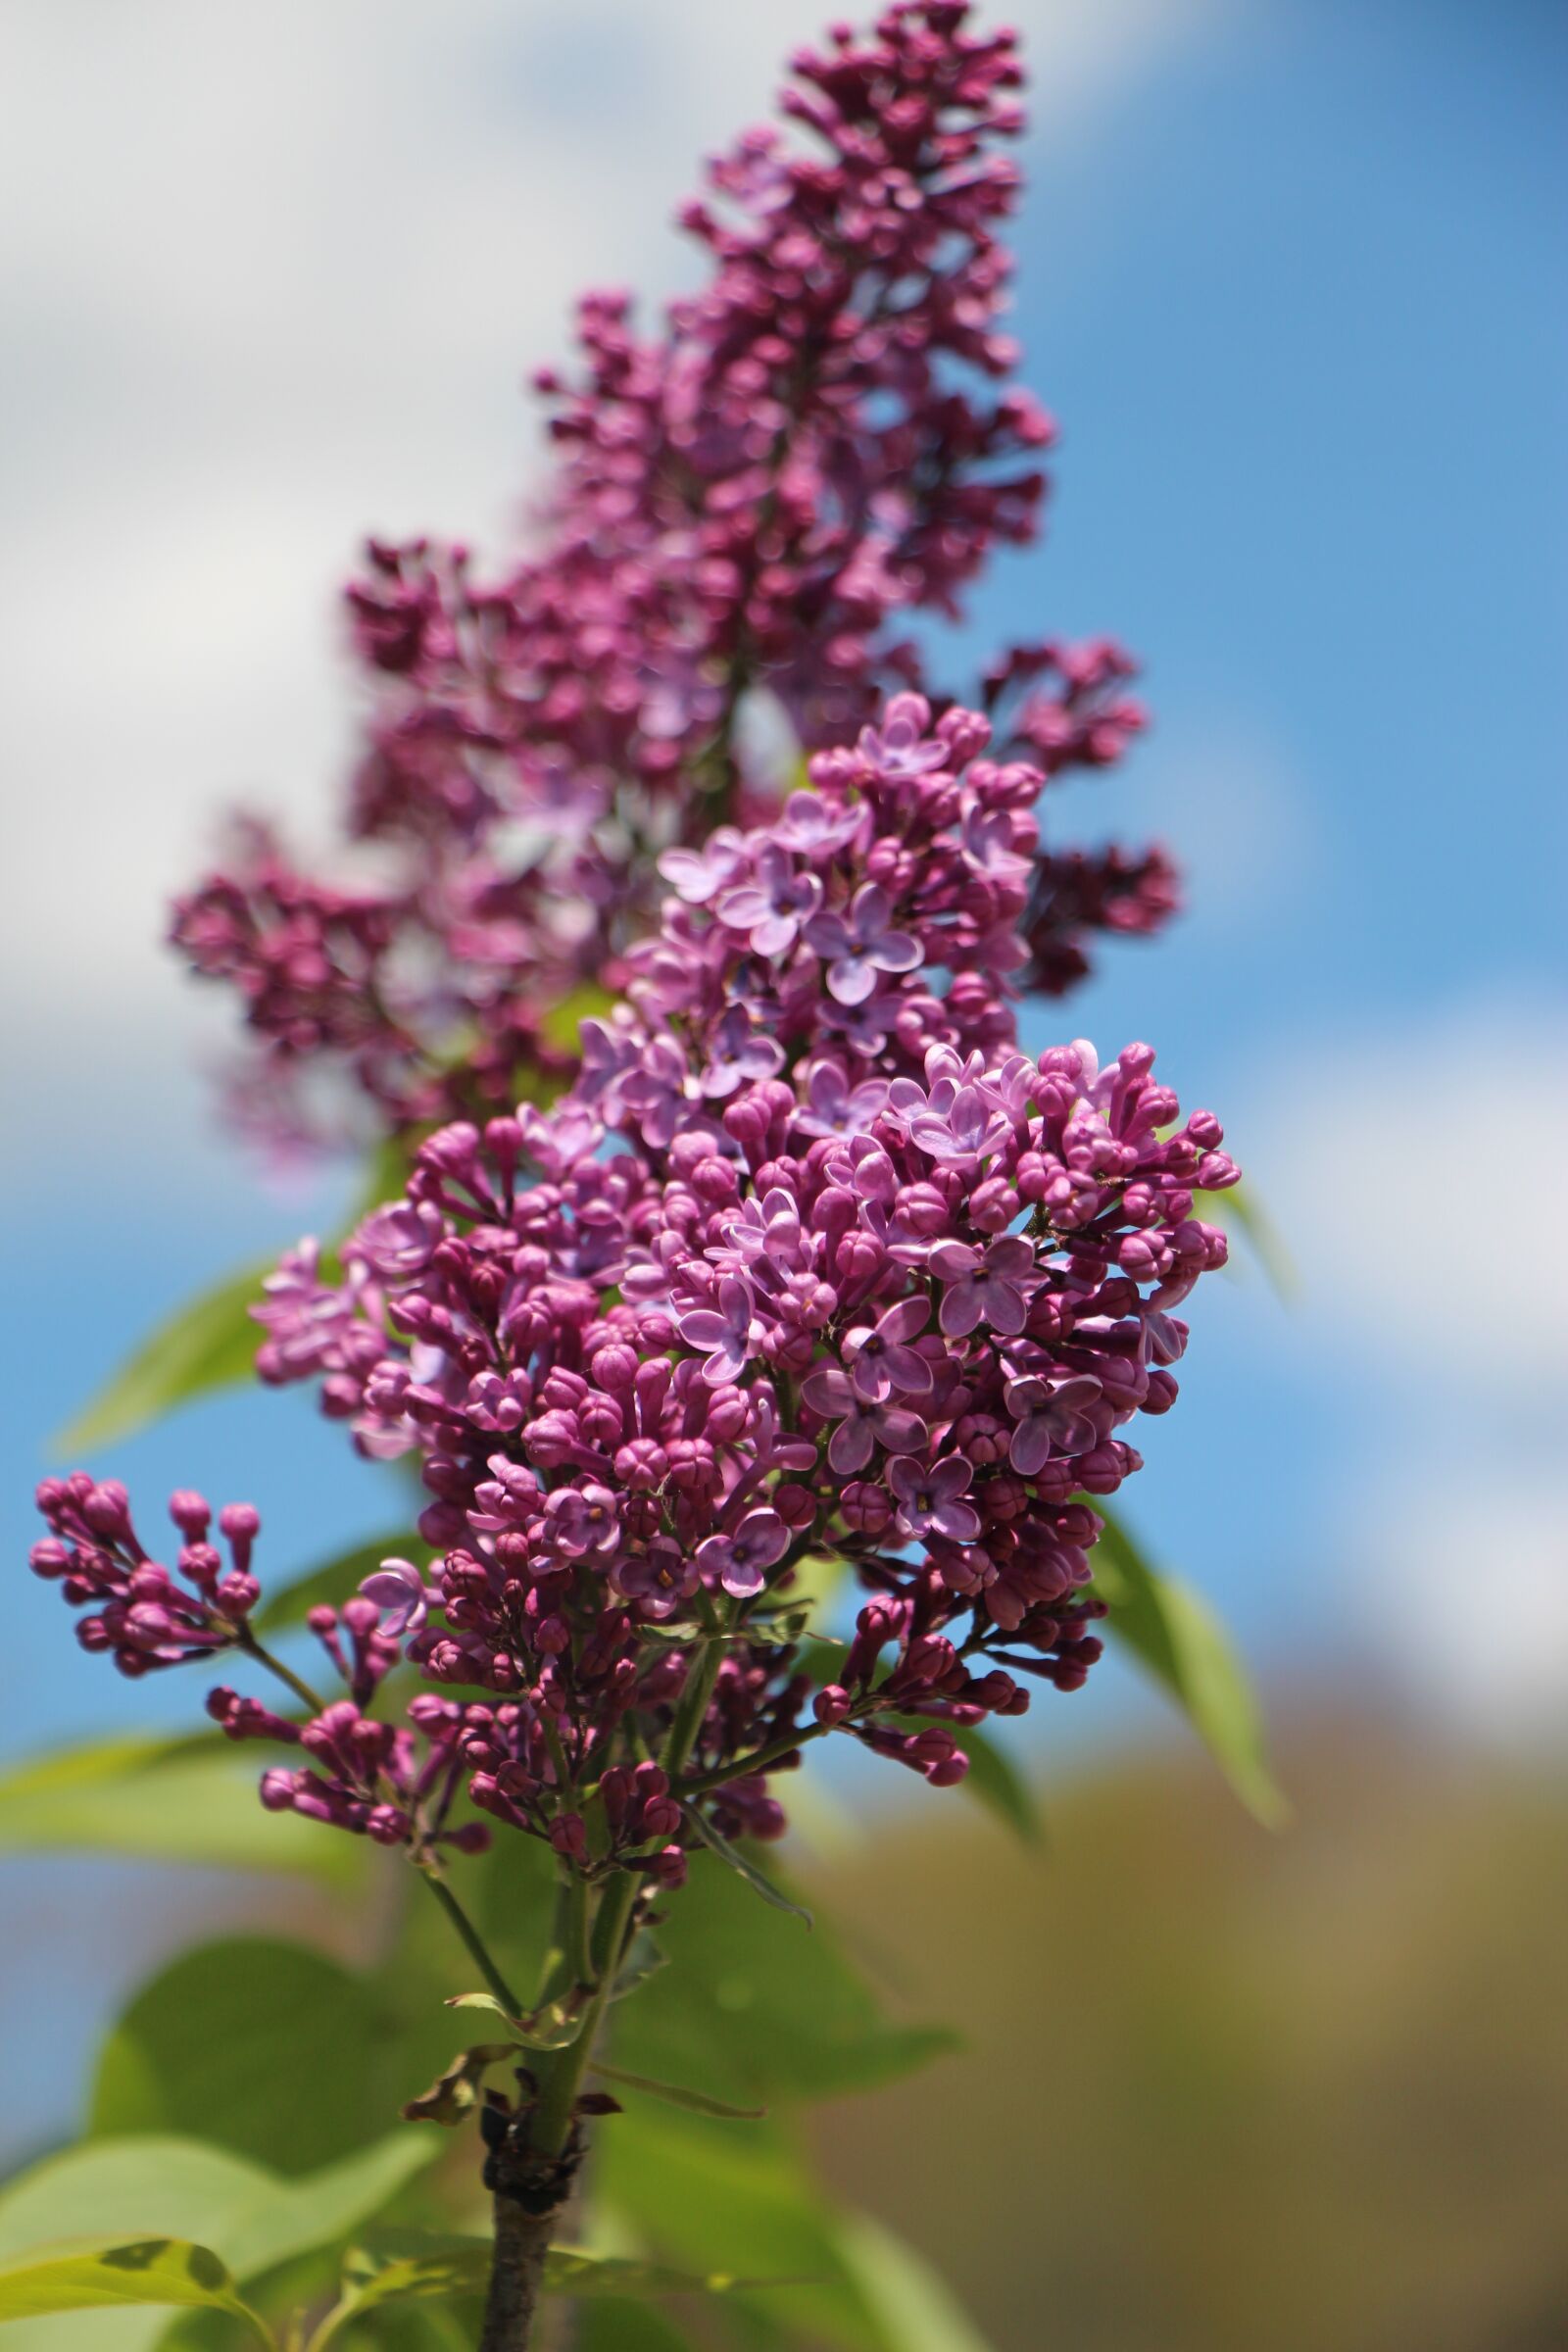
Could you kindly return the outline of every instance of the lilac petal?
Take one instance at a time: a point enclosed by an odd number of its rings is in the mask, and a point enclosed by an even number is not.
[[[930,1363],[910,1348],[894,1346],[883,1352],[882,1361],[891,1385],[902,1393],[922,1396],[929,1393],[934,1382]]]
[[[1051,1441],[1046,1414],[1032,1414],[1015,1428],[1009,1446],[1009,1464],[1021,1477],[1032,1477],[1043,1467],[1051,1452]]]
[[[677,1327],[681,1337],[692,1348],[705,1351],[721,1348],[732,1339],[732,1325],[725,1316],[710,1308],[697,1308],[681,1316]]]
[[[912,1297],[896,1302],[878,1319],[876,1330],[886,1340],[899,1343],[910,1341],[924,1330],[930,1318],[930,1301],[925,1297]]]
[[[941,1331],[954,1338],[964,1338],[976,1329],[982,1320],[982,1302],[981,1286],[972,1280],[956,1284],[947,1291],[942,1301],[939,1318]]]
[[[981,1263],[980,1253],[970,1246],[954,1241],[946,1241],[936,1245],[930,1252],[928,1262],[931,1270],[945,1282],[952,1283],[972,1275]]]
[[[1004,1283],[992,1282],[978,1288],[983,1290],[986,1316],[995,1332],[1006,1337],[1020,1336],[1026,1327],[1028,1310],[1027,1303],[1021,1293]]]
[[[765,1581],[761,1568],[753,1563],[739,1563],[732,1559],[721,1572],[719,1581],[724,1591],[736,1598],[750,1598],[761,1591]]]
[[[822,1366],[808,1375],[802,1387],[802,1399],[813,1410],[827,1417],[840,1417],[855,1410],[855,1397],[850,1379],[839,1366]]]
[[[828,1464],[838,1474],[849,1475],[863,1469],[870,1460],[873,1451],[871,1416],[856,1413],[841,1422],[834,1432],[828,1447]]]
[[[980,1530],[980,1521],[977,1512],[964,1502],[955,1500],[945,1502],[932,1514],[931,1525],[955,1543],[966,1544],[974,1541]]]
[[[869,951],[877,965],[884,971],[898,973],[914,969],[924,961],[924,952],[918,941],[910,934],[893,931],[881,933]]]
[[[866,1418],[876,1438],[887,1451],[893,1454],[911,1454],[922,1450],[928,1443],[929,1434],[926,1423],[916,1413],[896,1407],[882,1407]]]
[[[873,995],[876,985],[876,969],[864,953],[841,957],[830,965],[827,977],[829,991],[843,1005],[854,1006],[862,1004]]]

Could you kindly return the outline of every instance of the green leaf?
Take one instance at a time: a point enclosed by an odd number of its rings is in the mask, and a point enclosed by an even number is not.
[[[0,1850],[66,1849],[98,1851],[205,1866],[304,1874],[342,1886],[361,1883],[367,1865],[361,1842],[295,1816],[266,1812],[258,1798],[259,1757],[212,1732],[181,1739],[120,1739],[84,1744],[34,1760],[0,1778]]]
[[[585,2013],[571,2010],[563,2002],[553,2001],[522,2017],[512,2016],[492,1993],[481,1991],[447,1997],[446,2006],[466,2010],[485,2010],[503,2019],[518,2041],[531,2048],[549,2050],[566,2048],[580,2036]]]
[[[575,987],[554,1004],[541,1018],[539,1028],[544,1041],[558,1051],[575,1055],[580,1053],[580,1030],[583,1019],[602,1017],[612,1010],[616,1001],[612,994],[599,984],[588,982]]]
[[[613,2060],[651,2078],[692,2084],[735,2104],[760,2104],[829,2097],[889,2082],[955,2045],[951,2034],[886,2017],[876,1992],[845,1953],[826,1919],[809,1937],[755,1898],[752,1890],[714,1856],[695,1854],[688,1883],[658,1933],[671,1963],[613,2012]]]
[[[484,2238],[432,2241],[428,2250],[406,2253],[351,2278],[341,2299],[311,2337],[307,2352],[325,2352],[344,2327],[369,2311],[395,2302],[442,2300],[484,2295],[490,2274],[491,2244]],[[639,2260],[591,2254],[575,2249],[552,2248],[546,2257],[543,2284],[547,2293],[572,2297],[639,2297],[673,2294],[733,2292],[743,2282],[724,2273],[702,2274]]]
[[[215,1940],[183,1953],[136,1993],[102,2048],[92,2094],[89,2129],[95,2136],[121,2132],[215,2133],[232,2151],[291,2175],[310,2171],[362,2147],[388,2118],[391,2101],[381,2075],[385,2023],[368,1984],[307,1944],[248,1936]]]
[[[683,1808],[686,1818],[706,1844],[758,1894],[767,1903],[804,1921],[808,1929],[814,1925],[811,1913],[789,1897],[736,1846],[731,1843],[694,1805]]]
[[[844,2216],[837,2230],[839,2247],[854,2279],[870,2306],[891,2352],[992,2352],[990,2347],[938,2274],[915,2251],[863,2213]]]
[[[1289,1818],[1289,1806],[1268,1766],[1260,1713],[1244,1669],[1224,1629],[1198,1592],[1181,1580],[1153,1570],[1121,1521],[1109,1517],[1101,1499],[1084,1497],[1106,1523],[1092,1555],[1095,1589],[1109,1606],[1108,1628],[1173,1695],[1210,1750],[1240,1800],[1263,1826],[1278,1827]]]
[[[721,2120],[762,2121],[767,2113],[765,2108],[733,2105],[701,2092],[649,2078],[599,2062],[591,2062],[595,2074],[687,2111]]]
[[[466,2296],[483,2297],[488,2280],[491,2252],[488,2240],[455,2238],[431,2241],[428,2251],[408,2253],[371,2268],[357,2267],[359,2275],[346,2278],[343,2295],[309,2339],[308,2352],[324,2352],[345,2327],[372,2310],[394,2302],[447,2300]]]
[[[760,2323],[757,2342],[805,2341],[840,2352],[897,2352],[844,2256],[833,2210],[775,2123],[760,2125],[745,2134],[646,2105],[617,2119],[599,2138],[595,2159],[607,2203],[660,2257],[700,2272],[723,2265],[740,2275],[794,2280],[788,2288],[745,2288],[740,2306]]]
[[[61,1434],[51,1450],[72,1455],[129,1436],[178,1404],[249,1379],[262,1334],[246,1310],[261,1299],[263,1278],[273,1270],[274,1260],[266,1260],[222,1278],[190,1300],[160,1325]]]
[[[1223,1226],[1228,1233],[1233,1227],[1245,1236],[1257,1262],[1279,1300],[1289,1306],[1299,1297],[1300,1285],[1298,1273],[1285,1241],[1250,1186],[1242,1182],[1216,1194],[1200,1196],[1200,1213]]]
[[[0,2264],[0,2323],[131,2305],[216,2309],[241,2321],[266,2345],[273,2340],[261,2319],[243,2302],[224,2264],[208,2247],[170,2237],[131,2239],[109,2237],[43,2244]]]
[[[293,1581],[270,1591],[251,1620],[257,1632],[263,1634],[304,1623],[309,1610],[320,1605],[338,1607],[353,1594],[365,1577],[377,1571],[387,1556],[408,1557],[422,1565],[431,1557],[430,1549],[406,1528],[361,1543],[311,1569]]]
[[[444,2146],[441,2132],[405,2127],[346,2161],[293,2181],[198,2140],[138,2135],[90,2142],[33,2166],[0,2191],[0,2260],[68,2233],[88,2216],[102,2232],[132,2239],[174,2237],[210,2248],[242,2284],[287,2261],[343,2240],[374,2218]],[[163,2336],[167,2320],[129,2309],[93,2326],[97,2352],[147,2352]],[[42,2319],[24,2325],[21,2337],[6,2340],[9,2352],[73,2352],[79,2339],[73,2324]]]
[[[598,2256],[574,2249],[551,2248],[546,2258],[544,2284],[547,2292],[572,2296],[642,2296],[693,2293],[725,2294],[743,2286],[788,2286],[793,2280],[743,2280],[726,2272],[698,2273],[645,2261],[614,2256]]]

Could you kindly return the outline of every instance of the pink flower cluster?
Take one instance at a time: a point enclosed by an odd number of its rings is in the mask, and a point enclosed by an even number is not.
[[[77,1636],[85,1650],[112,1654],[120,1671],[131,1677],[215,1653],[241,1642],[261,1590],[251,1571],[251,1551],[261,1519],[251,1504],[227,1504],[218,1518],[229,1550],[229,1566],[209,1539],[213,1512],[201,1494],[177,1491],[170,1499],[169,1514],[181,1539],[173,1572],[149,1556],[135,1532],[125,1489],[116,1481],[96,1481],[83,1470],[63,1479],[45,1479],[36,1490],[36,1501],[51,1534],[32,1547],[29,1564],[39,1577],[58,1583],[67,1604],[90,1609],[77,1620]]]
[[[640,336],[626,296],[598,292],[580,305],[578,367],[539,377],[556,460],[531,549],[499,577],[480,578],[464,548],[374,543],[348,598],[354,644],[371,692],[367,741],[348,802],[347,837],[376,846],[378,880],[354,889],[302,872],[264,828],[247,829],[231,861],[175,906],[172,937],[197,971],[235,989],[264,1064],[235,1094],[247,1118],[286,1132],[320,1125],[322,1081],[345,1080],[393,1130],[510,1107],[529,1075],[553,1081],[570,1064],[539,1015],[585,984],[619,987],[618,957],[653,917],[655,856],[776,807],[780,736],[808,752],[846,739],[891,686],[922,683],[905,613],[951,612],[993,548],[1032,537],[1044,495],[1050,419],[1010,379],[1018,354],[1002,327],[1011,264],[998,236],[1016,199],[1020,72],[1012,34],[976,32],[960,0],[899,0],[863,35],[837,27],[823,50],[799,53],[780,109],[794,130],[755,129],[710,168],[711,193],[681,216],[711,263],[707,283]],[[987,707],[1013,696],[1017,743],[1047,772],[1113,760],[1141,723],[1116,648],[1015,648],[987,675]],[[1057,857],[1040,858],[1026,930],[1035,976],[1056,990],[1083,969],[1089,932],[1152,930],[1172,904],[1168,866]]]
[[[1084,1496],[1113,1492],[1141,1461],[1121,1432],[1136,1413],[1168,1410],[1187,1329],[1173,1311],[1226,1249],[1194,1200],[1235,1180],[1213,1116],[1180,1111],[1138,1046],[1102,1069],[1082,1042],[1031,1058],[1018,1052],[1004,976],[1020,964],[1039,772],[988,759],[985,718],[903,696],[850,752],[823,753],[774,822],[665,857],[673,891],[657,936],[632,953],[629,1003],[585,1029],[583,1078],[560,1105],[443,1127],[418,1150],[405,1196],[372,1211],[343,1248],[344,1280],[324,1282],[308,1245],[285,1264],[261,1308],[266,1378],[319,1378],[323,1405],[372,1457],[416,1456],[429,1498],[418,1524],[436,1566],[389,1563],[355,1604],[436,1684],[470,1693],[456,1740],[480,1808],[595,1867],[659,1844],[662,1873],[679,1876],[687,1805],[702,1795],[720,1830],[768,1837],[784,1826],[772,1780],[807,1740],[836,1729],[944,1784],[962,1775],[961,1729],[1028,1704],[1021,1676],[1074,1689],[1097,1653],[1089,1556],[1101,1524]],[[847,1648],[801,1642],[800,1589],[807,1562],[839,1564],[868,1594]],[[681,1786],[626,1760],[657,1755],[700,1655],[723,1645]],[[309,1776],[270,1784],[269,1802],[328,1803]],[[602,1808],[596,1842],[585,1821],[585,1789]]]

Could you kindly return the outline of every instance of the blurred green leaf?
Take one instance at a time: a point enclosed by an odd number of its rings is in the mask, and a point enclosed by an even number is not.
[[[841,1948],[828,1921],[810,1937],[755,1900],[749,1888],[713,1857],[694,1856],[689,1881],[658,1932],[671,1963],[612,2013],[612,2061],[652,2078],[688,2083],[732,2103],[757,2104],[828,2097],[891,2081],[955,2045],[951,2034],[929,2027],[899,2024],[883,2015],[878,1996]]]
[[[264,1279],[275,1270],[279,1252],[214,1282],[162,1321],[55,1440],[51,1452],[75,1454],[133,1434],[177,1405],[249,1380],[263,1334],[248,1310],[262,1300]],[[388,1139],[371,1153],[359,1204],[343,1230],[346,1235],[370,1209],[403,1192],[413,1148],[405,1139]],[[330,1277],[333,1250],[323,1252],[323,1266]]]
[[[706,1844],[756,1893],[771,1906],[799,1918],[809,1930],[814,1924],[811,1912],[794,1901],[744,1853],[704,1817],[697,1806],[686,1806],[684,1810],[688,1821]]]
[[[266,1812],[257,1797],[258,1760],[214,1732],[179,1740],[122,1739],[87,1743],[32,1761],[0,1778],[0,1850],[54,1848],[96,1851],[233,1869],[300,1873],[343,1886],[361,1882],[367,1861],[356,1840],[293,1816]]]
[[[219,2310],[241,2321],[266,2345],[273,2341],[263,2321],[240,2299],[226,2267],[210,2249],[185,2240],[167,2237],[131,2239],[109,2237],[42,2245],[0,2263],[0,2323],[126,2306],[178,2306]]]
[[[432,2242],[428,2251],[406,2253],[357,2277],[309,2341],[308,2352],[325,2352],[344,2327],[374,2309],[405,2300],[437,2300],[483,2294],[489,2278],[491,2248],[488,2240],[453,2238]],[[572,2297],[639,2297],[675,2294],[732,2292],[740,2282],[727,2273],[701,2274],[630,2258],[595,2255],[573,2249],[553,2248],[547,2253],[543,2284],[547,2293]]]
[[[422,1567],[431,1557],[430,1548],[406,1527],[363,1542],[309,1570],[293,1581],[269,1592],[252,1619],[256,1632],[264,1634],[304,1623],[309,1610],[320,1605],[338,1607],[354,1593],[365,1577],[378,1570],[387,1556],[409,1557]]]
[[[591,2061],[594,2074],[676,2107],[720,2120],[762,2121],[767,2113],[764,2108],[734,2105],[701,2092],[629,2072],[608,2064]]]
[[[381,2070],[386,2026],[370,1985],[307,1944],[256,1936],[223,1938],[183,1953],[137,1992],[103,2045],[93,2087],[89,2129],[95,2136],[123,2132],[213,2133],[230,2150],[292,2175],[311,2171],[363,2146],[395,2104]]]
[[[612,2210],[662,2257],[700,2271],[723,2264],[739,2274],[794,2279],[789,2288],[747,2288],[736,2300],[762,2324],[749,2341],[803,2340],[840,2352],[902,2352],[880,2323],[840,2248],[836,2219],[785,2134],[767,2124],[740,2136],[725,2128],[659,2109],[643,2108],[616,2119],[600,2136],[596,2160],[604,2192]]]
[[[263,1278],[273,1270],[274,1259],[255,1263],[211,1285],[162,1322],[53,1442],[52,1452],[71,1456],[129,1436],[178,1404],[249,1379],[262,1334],[246,1310],[261,1299]]]
[[[175,2236],[212,2249],[242,2284],[310,2250],[338,2245],[377,2215],[441,2149],[440,2132],[404,2127],[345,2161],[294,2181],[197,2140],[138,2135],[88,2143],[51,2158],[24,2173],[0,2191],[0,2260],[66,2233],[89,2216],[101,2231],[131,2237]],[[168,2320],[150,2311],[127,2310],[93,2324],[96,2352],[147,2352],[163,2335]],[[73,2352],[80,2336],[69,2319],[21,2322],[21,2335],[7,2339],[7,2352]]]
[[[991,2352],[991,2348],[939,2276],[914,2250],[865,2214],[851,2213],[837,2223],[838,2248],[858,2287],[869,2304],[891,2352]]]
[[[1284,1239],[1249,1184],[1243,1182],[1216,1194],[1200,1196],[1200,1213],[1230,1231],[1234,1229],[1242,1232],[1276,1297],[1285,1304],[1293,1304],[1300,1293],[1299,1275]]]
[[[1239,1798],[1263,1826],[1278,1827],[1289,1817],[1289,1806],[1268,1766],[1260,1713],[1243,1666],[1225,1631],[1202,1598],[1183,1581],[1152,1568],[1122,1522],[1109,1516],[1102,1499],[1084,1497],[1106,1523],[1092,1555],[1094,1587],[1109,1607],[1108,1626],[1175,1698],[1209,1748]]]
[[[659,2305],[650,2303],[639,2304],[607,2295],[587,2302],[574,2315],[579,2352],[692,2352],[691,2340]]]
[[[617,1002],[612,992],[595,983],[587,982],[570,991],[542,1015],[539,1026],[544,1040],[558,1051],[576,1055],[580,1049],[580,1029],[583,1019],[604,1017]]]

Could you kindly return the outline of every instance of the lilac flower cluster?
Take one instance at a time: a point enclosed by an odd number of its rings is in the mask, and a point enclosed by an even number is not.
[[[1136,1413],[1168,1410],[1187,1329],[1174,1311],[1226,1250],[1194,1201],[1236,1178],[1210,1113],[1181,1114],[1139,1045],[1102,1068],[1087,1044],[1019,1053],[1005,976],[1021,964],[1039,771],[989,758],[985,716],[902,696],[850,751],[823,753],[774,822],[665,856],[672,888],[658,936],[631,952],[628,1002],[584,1029],[582,1078],[559,1105],[443,1127],[418,1148],[405,1195],[368,1214],[342,1249],[343,1279],[327,1282],[310,1244],[291,1255],[258,1308],[265,1378],[319,1380],[322,1405],[371,1457],[415,1456],[428,1496],[418,1524],[434,1567],[388,1560],[342,1618],[375,1659],[343,1663],[353,1693],[299,1735],[326,1770],[269,1776],[266,1800],[415,1843],[427,1791],[465,1775],[472,1803],[594,1874],[622,1861],[676,1884],[698,1803],[721,1833],[772,1837],[785,1825],[775,1782],[808,1740],[838,1731],[946,1786],[963,1773],[963,1728],[1027,1706],[1029,1680],[1075,1689],[1098,1652],[1090,1554],[1101,1525],[1087,1496],[1112,1493],[1141,1463],[1123,1431]],[[830,1564],[866,1594],[846,1647],[804,1635],[808,1583]],[[427,1682],[412,1737],[365,1718],[382,1661],[400,1647]],[[227,1693],[217,1711],[238,1736],[267,1726]]]
[[[180,1491],[170,1497],[169,1514],[181,1539],[173,1572],[148,1555],[135,1531],[125,1489],[116,1481],[96,1481],[83,1470],[63,1479],[48,1478],[37,1488],[36,1502],[51,1532],[30,1550],[30,1566],[41,1578],[58,1583],[67,1604],[90,1610],[76,1621],[77,1638],[87,1651],[111,1653],[120,1671],[130,1677],[214,1654],[242,1642],[261,1590],[251,1571],[251,1551],[261,1519],[249,1504],[228,1504],[218,1517],[229,1553],[229,1566],[209,1539],[213,1512],[203,1496]]]
[[[892,686],[923,682],[902,616],[924,609],[951,613],[992,549],[1033,536],[1043,501],[1051,420],[1010,379],[1018,354],[1003,328],[1011,264],[998,237],[1016,199],[1021,74],[1012,34],[977,32],[961,0],[898,0],[863,34],[836,27],[824,48],[798,53],[780,108],[792,130],[755,129],[710,167],[710,193],[681,216],[711,263],[708,282],[641,336],[625,295],[593,293],[580,305],[577,368],[540,376],[556,462],[529,553],[496,578],[481,578],[465,548],[374,543],[347,597],[354,644],[371,694],[366,742],[348,802],[347,837],[375,846],[378,880],[352,891],[300,870],[265,829],[248,828],[231,861],[176,905],[172,938],[196,970],[236,990],[263,1065],[236,1093],[250,1120],[302,1134],[320,1122],[320,1078],[346,1079],[392,1130],[508,1109],[528,1078],[536,1101],[570,1065],[539,1012],[588,984],[620,988],[619,956],[653,918],[657,854],[776,808],[778,759],[749,723],[769,712],[807,752],[845,740]],[[987,709],[1012,698],[1017,746],[1047,773],[1115,760],[1142,720],[1124,693],[1127,658],[1102,643],[1013,649],[987,673]],[[1025,931],[1038,982],[1057,990],[1083,969],[1091,931],[1154,929],[1172,905],[1168,866],[1111,853],[1120,862],[1039,858]]]

